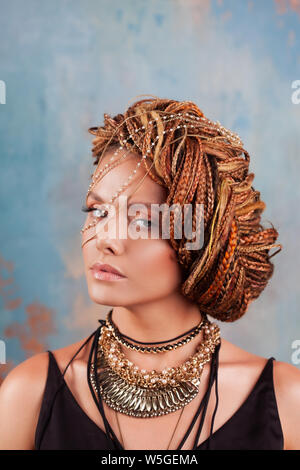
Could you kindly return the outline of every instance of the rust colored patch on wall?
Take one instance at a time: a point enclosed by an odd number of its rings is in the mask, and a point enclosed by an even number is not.
[[[13,361],[9,361],[5,364],[0,364],[0,372],[1,370],[0,379],[0,387],[5,377],[16,365]]]
[[[25,324],[21,324],[17,322],[13,323],[4,330],[4,334],[6,338],[18,337],[22,348],[25,351],[27,358],[33,355],[44,351],[47,347],[45,341],[47,336],[57,332],[53,322],[54,311],[37,302],[25,307],[27,318]]]
[[[298,0],[273,0],[275,1],[276,9],[276,13],[280,15],[286,14],[289,8],[300,16],[300,1]]]
[[[24,306],[26,317],[25,323],[23,324],[17,321],[10,323],[5,329],[3,333],[5,335],[1,339],[5,340],[9,338],[17,338],[20,342],[21,347],[25,353],[26,359],[32,356],[48,349],[47,336],[57,333],[54,321],[54,310],[37,301]],[[0,256],[0,295],[4,304],[4,309],[8,310],[12,312],[21,307],[23,301],[21,297],[11,298],[11,296],[16,295],[17,288],[14,277],[4,277],[5,271],[12,272],[14,267],[13,263],[6,260]],[[10,359],[4,364],[0,364],[0,386],[6,376],[17,364]],[[9,291],[6,286],[10,287]]]
[[[22,301],[21,297],[16,299],[10,300],[4,305],[4,309],[7,310],[13,310],[17,308],[21,305]]]

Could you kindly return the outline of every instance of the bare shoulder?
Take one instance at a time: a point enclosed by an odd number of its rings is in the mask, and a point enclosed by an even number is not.
[[[61,372],[65,369],[69,362],[73,357],[76,353],[76,355],[72,361],[72,365],[68,374],[72,372],[74,365],[83,364],[81,365],[86,366],[88,359],[90,349],[89,345],[92,345],[90,340],[85,347],[84,344],[88,338],[87,337],[64,347],[52,350],[52,352],[54,355],[57,363],[61,371]],[[83,348],[80,350],[81,346]]]
[[[49,364],[49,353],[46,351],[34,355],[19,364],[10,371],[3,381],[0,387],[0,449],[5,450],[14,449],[25,450],[34,449],[35,434],[47,380]],[[60,368],[63,369],[85,340],[85,339],[61,348],[52,351]],[[80,352],[78,360],[85,361],[85,353]]]
[[[0,388],[1,392],[0,399],[4,392],[4,391],[9,389],[11,391],[15,389],[17,390],[20,385],[33,387],[37,389],[43,385],[44,388],[48,372],[49,362],[49,353],[46,351],[34,355],[20,363],[9,372],[2,383]],[[72,356],[86,340],[86,338],[61,348],[51,350],[59,361],[61,366],[68,363]],[[83,353],[77,355],[80,360],[85,359],[86,355],[85,350]]]
[[[273,360],[273,379],[274,391],[278,412],[284,438],[284,450],[300,450],[300,409],[299,405],[300,391],[300,371],[297,367],[286,362]],[[250,380],[253,386],[261,373],[268,359],[258,355],[249,352],[237,346],[222,338],[222,345],[220,351],[220,370],[223,370],[226,375],[228,380],[235,378],[239,381],[239,385],[243,385],[246,380]],[[249,390],[252,389],[250,384]]]
[[[48,368],[48,352],[42,352],[27,359],[19,364],[8,373],[1,385],[0,390],[0,413],[1,417],[0,424],[0,449],[6,450],[13,449],[25,450],[33,449],[34,443],[34,435],[46,380]]]
[[[300,409],[299,405],[300,393],[300,370],[294,365],[281,361],[274,361],[273,377],[276,400],[284,437],[285,445],[285,450],[300,450]]]
[[[268,358],[263,357],[250,352],[222,338],[220,352],[219,356],[220,366],[222,363],[224,367],[231,368],[236,368],[237,373],[242,368],[248,372],[252,370],[254,374],[259,373],[267,362]]]
[[[3,398],[4,394],[13,393],[17,393],[21,386],[26,386],[26,384],[30,385],[34,390],[36,386],[40,383],[44,382],[45,377],[46,378],[48,366],[48,352],[42,352],[31,357],[25,360],[12,369],[7,375],[1,385],[0,390],[0,399]]]

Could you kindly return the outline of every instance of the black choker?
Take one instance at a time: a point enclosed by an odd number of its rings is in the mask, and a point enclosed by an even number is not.
[[[186,344],[198,334],[201,330],[207,320],[206,316],[205,314],[202,321],[196,326],[184,333],[172,339],[167,340],[158,342],[150,342],[146,343],[135,340],[127,336],[122,334],[118,329],[112,320],[112,311],[111,309],[107,316],[106,323],[107,326],[117,341],[122,344],[128,348],[136,350],[136,351],[153,353],[169,351],[177,348]],[[141,347],[131,343],[125,340],[124,337],[136,343],[141,344],[145,344],[152,345],[157,344],[170,343],[183,337],[186,336],[184,339],[174,344],[168,344],[164,346],[160,347]]]

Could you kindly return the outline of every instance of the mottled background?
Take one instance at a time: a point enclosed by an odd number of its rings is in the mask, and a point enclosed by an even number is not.
[[[97,319],[104,317],[109,308],[94,304],[88,296],[80,244],[80,231],[84,218],[81,208],[92,171],[91,142],[88,127],[102,124],[104,112],[120,113],[137,94],[152,94],[173,99],[194,101],[210,119],[219,121],[239,134],[252,158],[250,168],[256,175],[254,183],[267,207],[262,216],[262,223],[269,227],[271,220],[279,232],[283,250],[274,257],[275,272],[265,291],[251,306],[243,318],[234,323],[220,323],[223,337],[254,353],[292,363],[293,341],[300,340],[299,309],[299,197],[300,103],[292,102],[292,83],[300,78],[300,1],[178,0],[155,1],[151,0],[52,0],[47,2],[40,0],[0,0],[0,79],[6,83],[6,104],[0,104],[1,194],[0,292],[1,298],[0,337],[6,344],[6,363],[0,366],[0,382],[13,367],[36,353],[65,346],[87,336],[98,327]]]

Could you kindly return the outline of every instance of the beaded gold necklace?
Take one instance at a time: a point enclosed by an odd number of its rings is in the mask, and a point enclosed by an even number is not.
[[[164,415],[182,408],[197,395],[204,364],[209,362],[216,347],[220,342],[220,330],[217,324],[205,319],[203,329],[203,340],[197,347],[195,354],[178,367],[169,367],[161,371],[140,369],[125,357],[118,342],[106,324],[102,326],[97,348],[97,362],[96,367],[101,395],[106,404],[116,411],[135,417],[151,417]],[[93,387],[97,391],[94,372],[94,364],[91,364],[90,377]]]

